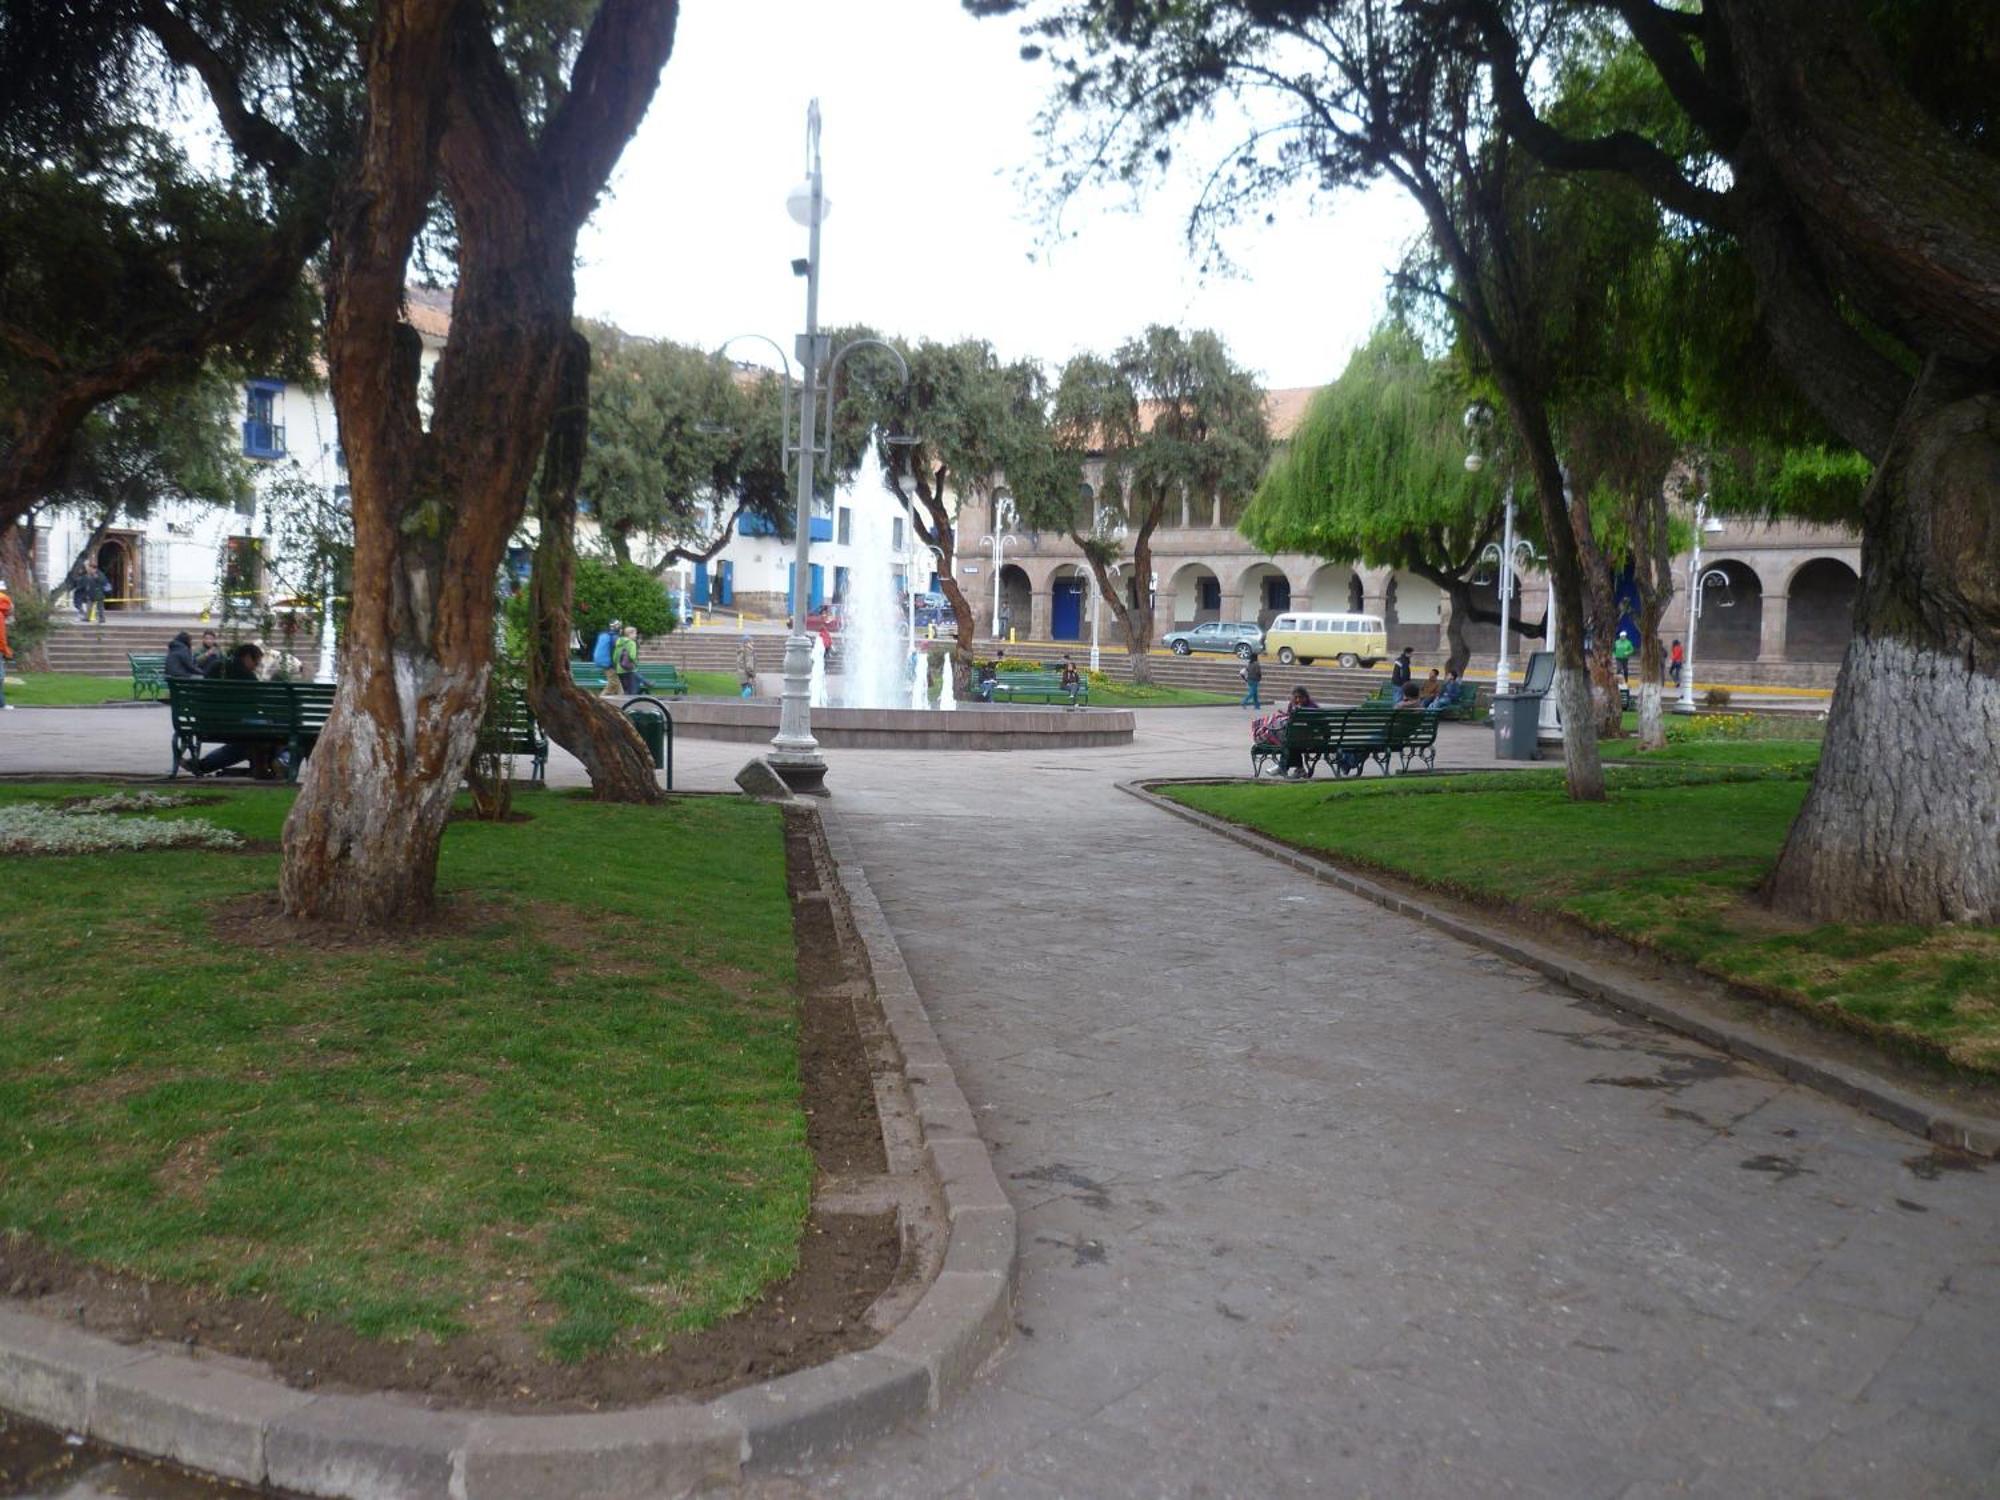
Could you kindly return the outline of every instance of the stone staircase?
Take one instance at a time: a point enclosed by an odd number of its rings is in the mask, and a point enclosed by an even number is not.
[[[130,676],[129,654],[162,654],[175,633],[186,629],[199,642],[201,630],[216,628],[225,645],[244,639],[261,639],[267,650],[280,645],[302,660],[304,674],[314,673],[317,663],[317,641],[300,639],[288,645],[274,638],[266,638],[232,627],[213,627],[196,617],[146,612],[108,612],[102,624],[85,624],[73,618],[61,619],[45,644],[50,671],[114,677]]]

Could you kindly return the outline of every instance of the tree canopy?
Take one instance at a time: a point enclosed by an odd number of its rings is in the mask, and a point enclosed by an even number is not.
[[[719,549],[738,513],[757,515],[788,535],[792,528],[792,503],[780,434],[786,392],[779,376],[737,366],[714,354],[669,341],[635,337],[605,324],[584,326],[592,351],[588,433],[580,500],[597,520],[607,544],[620,560],[630,560],[633,542],[643,536],[667,544],[662,562],[683,556],[705,558]]]

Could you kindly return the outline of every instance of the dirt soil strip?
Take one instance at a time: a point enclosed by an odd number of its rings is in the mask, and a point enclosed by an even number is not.
[[[886,923],[842,836],[809,804],[787,808],[786,840],[802,1002],[801,1059],[809,1140],[819,1171],[799,1271],[738,1317],[674,1343],[663,1354],[557,1366],[492,1335],[390,1346],[335,1332],[255,1300],[219,1298],[115,1276],[15,1240],[1,1243],[0,1406],[28,1418],[235,1480],[316,1496],[446,1496],[461,1500],[562,1493],[573,1500],[682,1493],[877,1434],[955,1391],[1007,1337],[1015,1256],[1014,1218]]]
[[[1121,791],[1301,872],[1540,973],[1579,994],[1642,1017],[1729,1054],[1749,1060],[1951,1150],[2000,1158],[2000,1117],[1953,1100],[1941,1100],[1912,1082],[1885,1076],[1879,1059],[1866,1057],[1845,1038],[1830,1036],[1794,1012],[1774,1012],[1764,1003],[1734,999],[1712,984],[1698,986],[1649,973],[1602,950],[1590,959],[1490,923],[1468,906],[1385,879],[1359,877],[1323,856],[1171,800],[1155,789],[1175,782],[1172,778],[1118,783]]]

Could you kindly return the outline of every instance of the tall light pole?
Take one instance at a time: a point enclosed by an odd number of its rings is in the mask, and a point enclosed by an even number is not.
[[[1006,546],[1019,540],[1013,533],[1001,533],[984,535],[981,540],[982,549],[993,554],[993,600],[991,620],[992,637],[998,642],[1000,638],[1001,583]]]
[[[806,619],[809,607],[810,551],[818,375],[824,353],[817,308],[821,225],[828,210],[821,169],[819,103],[814,98],[807,111],[807,178],[788,195],[787,208],[793,219],[809,229],[808,253],[803,263],[793,262],[806,281],[806,329],[796,348],[802,365],[796,495],[796,527],[791,630],[785,654],[780,724],[772,743],[771,763],[794,792],[822,792],[827,767],[810,726],[811,652]]]
[[[1092,633],[1089,670],[1094,673],[1101,671],[1100,634],[1100,625],[1104,602],[1103,591],[1094,586],[1094,582],[1086,574],[1087,583],[1091,586],[1092,606]],[[1122,563],[1110,563],[1107,570],[1114,584],[1122,574]]]
[[[1701,548],[1703,535],[1720,531],[1722,526],[1707,515],[1705,494],[1696,503],[1693,548],[1689,566],[1690,586],[1686,649],[1683,664],[1679,697],[1673,710],[1684,715],[1696,712],[1694,677],[1696,634],[1705,588],[1717,585],[1728,587],[1730,580],[1728,574],[1720,569],[1703,570]]]
[[[1509,650],[1511,602],[1518,575],[1524,566],[1533,564],[1538,556],[1531,542],[1513,537],[1514,493],[1511,481],[1507,488],[1503,544],[1489,544],[1481,553],[1482,560],[1493,560],[1498,562],[1501,618],[1499,648],[1495,676],[1495,695],[1502,695],[1508,691],[1511,678]]]

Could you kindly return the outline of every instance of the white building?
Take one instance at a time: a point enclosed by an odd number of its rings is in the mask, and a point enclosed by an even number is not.
[[[812,517],[808,610],[847,601],[866,549],[887,549],[898,589],[907,588],[911,576],[922,589],[935,589],[934,561],[916,539],[902,506],[886,488],[872,453],[852,484],[845,486]],[[711,562],[676,565],[668,574],[669,587],[695,611],[731,610],[783,619],[791,613],[795,542],[761,518],[741,516],[727,542]],[[699,529],[712,537],[721,518],[706,504],[698,512]]]
[[[270,379],[245,381],[239,427],[243,455],[256,466],[257,499],[248,510],[178,501],[157,501],[143,518],[120,514],[95,547],[94,557],[111,584],[107,613],[141,612],[222,617],[225,590],[235,593],[237,609],[255,612],[288,595],[290,579],[271,533],[271,508],[265,500],[281,480],[317,485],[338,504],[347,497],[346,463],[331,395],[324,386]],[[90,517],[64,511],[43,530],[36,561],[45,588],[61,578],[90,538]],[[449,331],[448,295],[411,290],[408,317],[422,339],[424,390]]]

